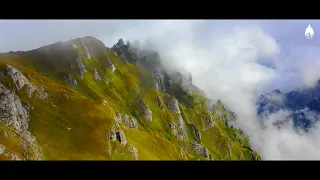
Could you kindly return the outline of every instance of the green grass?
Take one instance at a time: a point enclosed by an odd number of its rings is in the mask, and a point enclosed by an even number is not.
[[[188,138],[185,142],[177,141],[171,132],[169,125],[176,117],[168,109],[164,103],[161,109],[157,101],[157,96],[163,98],[164,94],[157,91],[153,84],[151,73],[145,69],[124,62],[110,51],[99,49],[93,52],[91,60],[86,57],[80,41],[76,40],[77,48],[68,48],[64,54],[58,55],[51,53],[44,54],[45,58],[37,57],[32,58],[32,54],[27,56],[13,56],[0,58],[0,72],[5,72],[5,64],[10,64],[20,69],[32,84],[43,87],[51,96],[47,99],[27,98],[25,89],[17,92],[22,102],[35,108],[30,113],[29,131],[36,137],[43,150],[44,159],[67,160],[83,160],[87,159],[100,160],[106,159],[121,160],[134,160],[128,148],[131,143],[138,149],[139,160],[207,160],[193,151],[182,150],[182,146],[189,146],[191,141],[195,141],[196,137],[191,126],[195,126],[201,133],[203,145],[208,148],[209,152],[215,160],[229,159],[234,160],[244,160],[251,159],[251,155],[258,157],[251,149],[248,139],[245,135],[240,136],[237,130],[226,126],[224,122],[215,116],[216,125],[210,129],[202,131],[202,127],[208,113],[214,115],[214,111],[224,110],[223,104],[218,105],[221,108],[208,112],[205,108],[206,99],[190,92],[184,91],[178,86],[174,86],[171,93],[179,100],[179,104],[186,128]],[[110,141],[107,135],[115,121],[114,117],[115,113],[122,113],[131,115],[139,119],[139,129],[126,128],[122,123],[121,127],[125,134],[128,142],[123,148],[118,141]],[[25,150],[21,146],[19,138],[16,134],[11,133],[8,138],[4,138],[3,131],[7,127],[0,123],[0,143],[12,152],[22,158]],[[147,123],[142,120],[137,110],[136,99],[138,95],[145,101],[152,112],[152,121]],[[70,66],[76,67],[76,57],[75,53],[82,53],[82,59],[87,69],[82,80]],[[77,80],[78,88],[74,89],[64,82],[64,77],[70,75]],[[107,56],[118,69],[113,73],[107,69],[105,62]],[[95,67],[103,80],[95,80],[92,71]],[[2,78],[0,82],[10,89],[10,79]],[[60,50],[56,47],[53,52]],[[0,160],[7,157],[0,156]],[[108,104],[102,104],[104,100]],[[107,152],[111,149],[111,155]]]

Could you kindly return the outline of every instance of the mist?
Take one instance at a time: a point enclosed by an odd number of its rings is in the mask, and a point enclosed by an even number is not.
[[[307,133],[299,133],[294,130],[292,124],[292,119],[288,119],[291,111],[279,112],[265,116],[266,128],[262,129],[256,114],[256,103],[260,95],[275,89],[279,89],[285,92],[301,87],[308,88],[314,86],[319,78],[319,65],[318,56],[307,47],[299,48],[300,56],[295,56],[290,48],[276,42],[280,39],[275,39],[257,23],[245,22],[221,31],[215,30],[222,22],[212,22],[211,27],[212,31],[202,36],[201,31],[208,23],[201,21],[192,22],[182,21],[177,21],[173,23],[159,22],[150,29],[142,32],[151,32],[140,34],[135,32],[126,37],[152,42],[159,51],[166,69],[185,70],[192,74],[194,84],[203,90],[210,99],[216,100],[221,99],[223,103],[238,115],[237,126],[246,132],[249,136],[254,149],[260,154],[263,159],[270,160],[320,159],[320,139],[318,127],[314,127]],[[286,119],[288,123],[280,129],[272,123]]]
[[[320,46],[320,42],[316,34],[314,39],[306,40],[304,36],[304,30],[310,23],[316,33],[320,32],[320,21],[311,20],[295,21],[259,21],[255,20],[249,21],[226,21],[218,20],[206,21],[202,20],[192,21],[177,20],[167,21],[158,20],[138,21],[70,21],[32,21],[31,23],[37,24],[37,29],[30,25],[26,26],[26,22],[0,22],[0,51],[19,50],[27,50],[58,41],[64,41],[81,36],[93,36],[101,40],[109,47],[116,43],[119,38],[132,41],[139,40],[142,46],[150,41],[158,51],[167,70],[185,70],[192,74],[193,83],[205,92],[208,97],[213,100],[221,100],[229,108],[237,114],[237,126],[249,135],[253,147],[264,160],[318,159],[320,159],[320,132],[317,125],[307,133],[297,133],[292,127],[291,121],[280,129],[272,125],[273,122],[288,118],[290,111],[283,111],[265,116],[266,128],[262,129],[256,114],[256,103],[260,95],[279,88],[283,93],[301,87],[308,88],[314,86],[320,75],[319,69],[320,65],[320,54],[316,51]],[[22,26],[25,25],[24,33],[15,31],[15,36],[10,35],[10,27]],[[23,44],[18,42],[31,42]],[[43,35],[39,34],[40,29]]]

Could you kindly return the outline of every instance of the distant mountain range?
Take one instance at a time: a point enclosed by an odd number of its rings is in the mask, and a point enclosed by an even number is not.
[[[303,130],[308,131],[309,128],[313,126],[316,121],[320,120],[320,81],[319,79],[315,87],[306,89],[301,88],[291,91],[287,93],[282,93],[278,88],[265,95],[261,95],[259,100],[257,103],[257,112],[260,117],[264,117],[269,115],[273,113],[279,112],[281,110],[288,110],[292,112],[289,117],[281,120],[283,123],[291,119],[293,120],[293,125],[295,129],[299,129]]]

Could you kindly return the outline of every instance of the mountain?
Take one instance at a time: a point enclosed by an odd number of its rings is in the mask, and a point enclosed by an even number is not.
[[[12,52],[0,54],[0,159],[5,160],[229,160],[260,160],[259,155],[252,150],[247,136],[241,130],[229,125],[231,121],[236,121],[236,115],[225,107],[221,101],[214,103],[205,97],[204,93],[192,84],[192,77],[178,72],[166,72],[161,63],[161,58],[157,52],[140,48],[137,42],[125,44],[121,38],[112,48],[106,47],[101,41],[93,37],[83,37],[53,44],[29,51]]]
[[[287,117],[293,119],[293,128],[308,131],[308,129],[314,125],[314,123],[320,120],[320,79],[316,86],[312,88],[300,88],[289,92],[284,94],[277,89],[265,95],[262,95],[257,103],[258,108],[257,111],[259,116],[265,116],[270,114],[275,113],[281,110],[289,110],[291,113],[291,115]]]

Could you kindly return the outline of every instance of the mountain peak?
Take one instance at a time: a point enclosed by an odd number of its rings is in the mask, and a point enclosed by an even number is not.
[[[79,160],[88,159],[107,160],[111,159],[142,160],[163,159],[194,160],[213,160],[228,159],[255,160],[260,158],[251,148],[246,136],[225,122],[235,119],[235,115],[229,113],[221,101],[217,108],[211,109],[207,108],[207,100],[204,96],[198,95],[196,87],[192,85],[191,74],[187,80],[188,90],[179,83],[183,77],[181,73],[173,74],[174,77],[168,75],[161,63],[159,54],[151,49],[137,48],[131,47],[130,42],[125,45],[122,37],[113,48],[108,48],[99,40],[91,36],[86,36],[63,42],[59,42],[33,50],[0,58],[0,160],[15,159],[31,160],[52,159],[68,159]],[[202,139],[214,139],[214,141],[202,141]],[[149,150],[150,145],[158,151]],[[233,146],[240,148],[227,148]]]
[[[117,46],[121,47],[125,45],[124,42],[124,41],[121,37],[116,44]]]
[[[275,89],[270,92],[272,94],[281,94],[281,91],[279,89]]]

